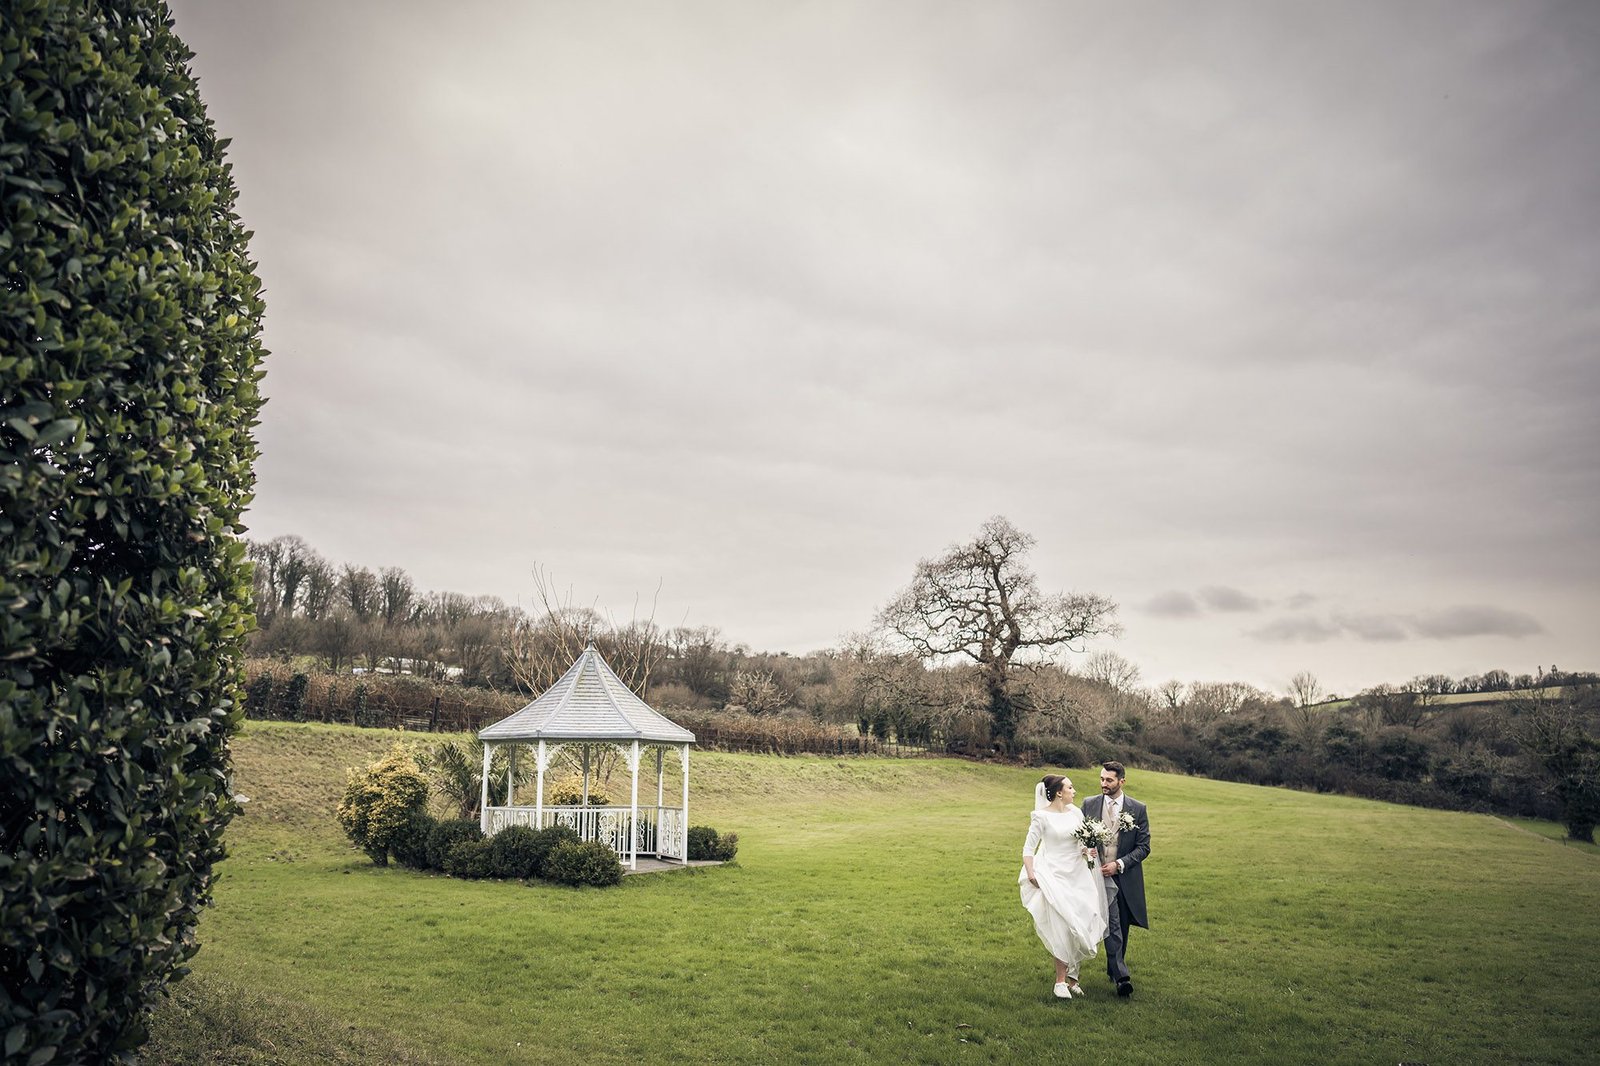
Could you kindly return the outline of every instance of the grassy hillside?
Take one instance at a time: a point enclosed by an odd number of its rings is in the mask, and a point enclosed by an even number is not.
[[[1085,965],[1089,1000],[1053,1001],[1048,960],[1019,904],[1015,882],[1036,772],[955,761],[696,755],[691,778],[693,819],[741,834],[736,866],[631,878],[611,891],[466,881],[373,866],[345,845],[331,817],[346,767],[374,758],[396,735],[334,727],[255,723],[237,742],[238,787],[252,798],[249,815],[230,830],[232,846],[191,979],[159,1017],[150,1062],[646,1063],[653,1062],[1095,1062],[1567,1062],[1585,1059],[1599,1040],[1592,961],[1600,957],[1600,856],[1485,817],[1132,771],[1129,792],[1151,804],[1155,849],[1146,869],[1153,931],[1135,930],[1129,955],[1139,990],[1128,1002],[1114,998],[1098,959]]]

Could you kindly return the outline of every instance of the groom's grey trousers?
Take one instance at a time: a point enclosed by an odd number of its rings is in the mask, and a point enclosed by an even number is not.
[[[1132,979],[1124,959],[1127,933],[1130,923],[1125,906],[1120,899],[1116,878],[1103,876],[1108,910],[1108,929],[1104,943],[1108,976],[1115,982]]]

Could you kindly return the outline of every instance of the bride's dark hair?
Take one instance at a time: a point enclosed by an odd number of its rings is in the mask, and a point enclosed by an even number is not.
[[[1041,779],[1045,787],[1046,802],[1053,802],[1064,786],[1067,779],[1060,775],[1048,774]]]

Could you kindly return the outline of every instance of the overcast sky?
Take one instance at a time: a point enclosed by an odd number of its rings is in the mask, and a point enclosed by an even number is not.
[[[623,621],[639,610],[666,624],[710,624],[757,649],[811,651],[859,628],[930,557],[1000,513],[1038,540],[1032,560],[1045,588],[1103,593],[1118,601],[1125,634],[1109,646],[1142,666],[1145,680],[1244,680],[1277,690],[1304,668],[1337,692],[1433,672],[1600,667],[1600,4],[1460,0],[1353,3],[488,3],[175,0],[209,112],[225,136],[267,294],[268,391],[251,536],[300,535],[333,561],[406,567],[421,586],[532,602],[534,565]]]

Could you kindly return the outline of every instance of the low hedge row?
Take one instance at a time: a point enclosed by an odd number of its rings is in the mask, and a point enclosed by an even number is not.
[[[609,886],[621,882],[621,865],[612,849],[602,844],[582,842],[571,828],[557,825],[540,830],[519,826],[510,827],[486,839],[475,821],[455,819],[437,820],[425,814],[417,814],[392,844],[395,860],[408,868],[439,871],[451,876],[472,879],[543,879],[569,885]]]

